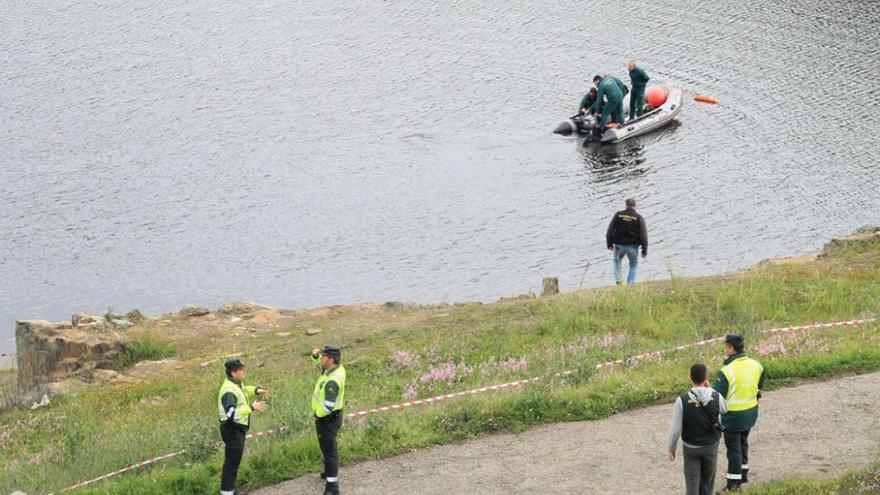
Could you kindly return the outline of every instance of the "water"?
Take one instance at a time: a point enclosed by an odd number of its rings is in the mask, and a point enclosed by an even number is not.
[[[650,229],[650,255],[640,268],[641,280],[732,271],[766,258],[817,250],[826,239],[880,219],[878,80],[880,76],[880,3],[851,1],[751,2],[474,2],[356,1],[341,5],[272,1],[235,3],[122,0],[118,2],[4,2],[0,28],[0,298],[0,352],[9,352],[15,318],[67,319],[75,311],[127,310],[168,311],[190,302],[214,306],[227,300],[248,299],[290,308],[363,301],[404,300],[422,302],[485,300],[539,289],[542,276],[559,275],[563,291],[576,289],[587,265],[584,287],[609,284],[612,265],[603,242],[606,224],[628,195],[636,197]],[[573,110],[593,73],[610,69],[628,83],[623,64],[635,56],[656,82],[670,81],[721,100],[717,107],[688,102],[677,127],[616,146],[598,147],[550,134],[553,127]]]

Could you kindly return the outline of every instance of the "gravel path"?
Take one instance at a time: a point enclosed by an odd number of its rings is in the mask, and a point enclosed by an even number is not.
[[[456,444],[435,447],[381,460],[369,461],[343,467],[340,474],[342,491],[347,495],[374,494],[464,494],[603,493],[611,494],[632,493],[676,494],[684,492],[680,455],[673,464],[665,458],[665,439],[672,408],[670,404],[621,413],[603,420],[547,425],[522,433],[489,436]],[[849,469],[865,467],[880,458],[880,417],[877,406],[880,401],[880,372],[809,384],[768,393],[762,401],[759,421],[751,436],[750,479],[759,482],[785,477],[834,477]],[[260,495],[321,493],[322,485],[316,473],[254,492]],[[716,482],[720,489],[724,482],[723,441]]]

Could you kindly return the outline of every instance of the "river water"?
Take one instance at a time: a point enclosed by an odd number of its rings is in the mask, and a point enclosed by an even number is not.
[[[67,319],[75,311],[127,310],[168,311],[190,302],[211,306],[239,298],[290,308],[364,301],[486,301],[539,288],[542,276],[559,275],[563,291],[612,282],[610,257],[603,244],[606,224],[628,195],[636,198],[649,226],[651,246],[639,274],[641,280],[732,271],[770,257],[816,251],[826,239],[880,219],[878,83],[880,76],[880,3],[863,1],[651,2],[352,1],[344,5],[286,1],[236,2],[191,1],[5,2],[0,20],[0,331],[0,352],[10,352],[15,318]],[[689,91],[718,97],[718,107],[688,101],[677,127],[615,146],[594,146],[550,133],[573,110],[593,73],[610,70],[629,83],[623,64],[636,57],[656,82],[676,82]]]

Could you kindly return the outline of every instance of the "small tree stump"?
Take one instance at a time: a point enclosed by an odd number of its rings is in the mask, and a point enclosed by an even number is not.
[[[559,285],[557,277],[545,277],[542,282],[541,297],[549,296],[559,294]]]

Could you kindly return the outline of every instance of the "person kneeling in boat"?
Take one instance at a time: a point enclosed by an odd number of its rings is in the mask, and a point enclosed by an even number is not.
[[[591,113],[591,109],[596,100],[597,96],[597,89],[593,86],[584,96],[581,101],[578,110],[580,115],[586,115]]]
[[[604,77],[599,81],[598,85],[597,98],[591,110],[595,113],[601,113],[597,127],[600,131],[604,130],[610,119],[617,124],[622,124],[624,121],[622,104],[624,96],[628,91],[625,85],[617,78],[606,73]]]

